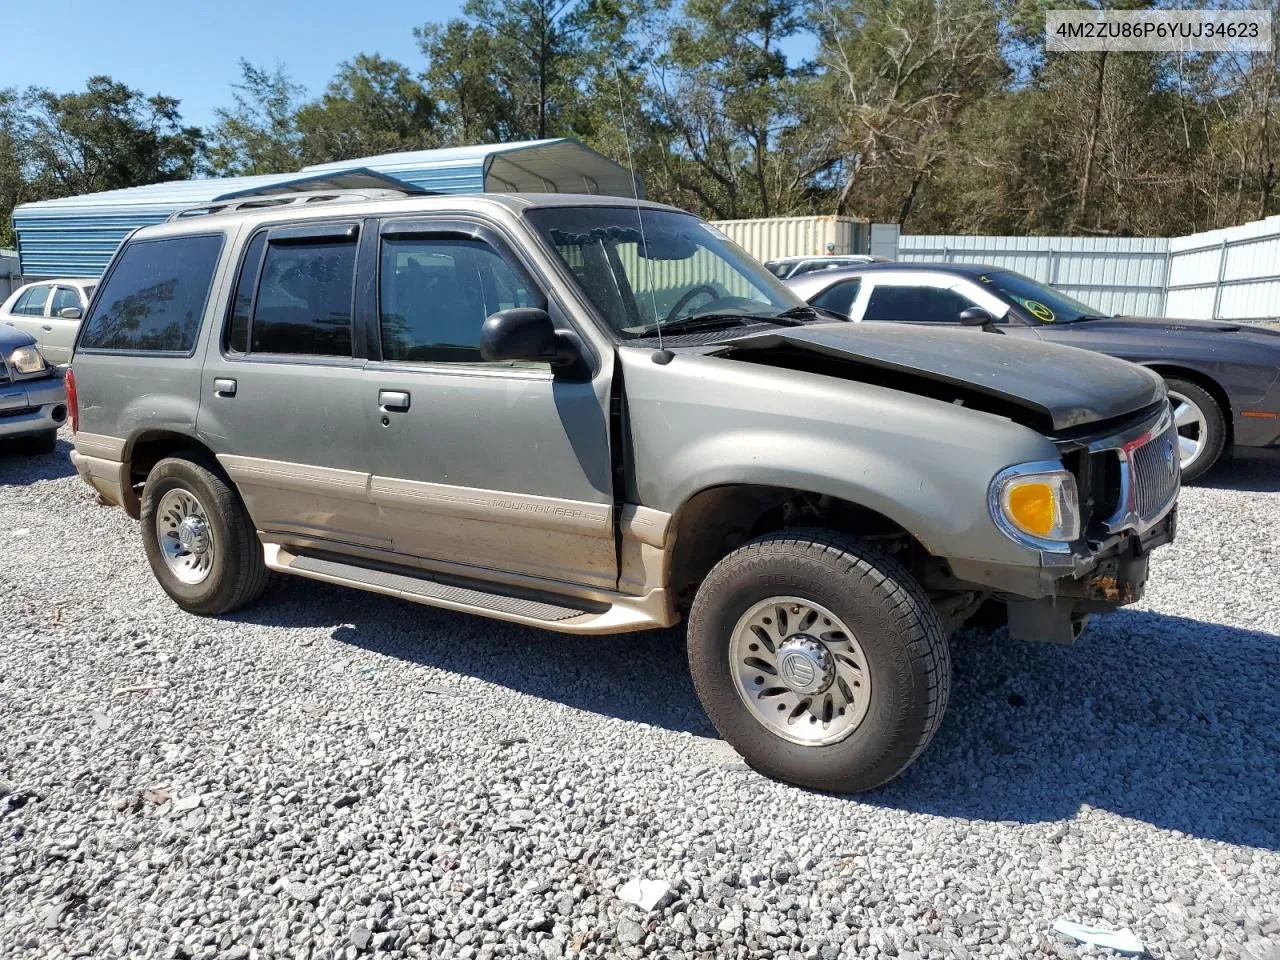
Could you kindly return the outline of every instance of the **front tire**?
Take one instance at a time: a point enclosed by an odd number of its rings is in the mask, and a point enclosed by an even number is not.
[[[247,604],[258,597],[266,586],[268,573],[257,534],[234,488],[208,464],[192,458],[176,457],[160,460],[148,475],[142,494],[140,518],[144,547],[154,575],[164,590],[183,610],[200,615],[220,615]]]
[[[767,776],[819,790],[845,793],[869,790],[896,777],[922,752],[937,731],[946,708],[950,685],[950,654],[940,618],[916,580],[895,560],[854,538],[819,529],[796,529],[762,536],[729,554],[712,569],[698,590],[689,619],[688,644],[691,674],[700,699],[715,727],[751,766]]]
[[[1179,451],[1183,482],[1192,482],[1207,473],[1219,460],[1224,449],[1227,431],[1224,412],[1212,395],[1196,383],[1168,377],[1166,384],[1179,436]]]

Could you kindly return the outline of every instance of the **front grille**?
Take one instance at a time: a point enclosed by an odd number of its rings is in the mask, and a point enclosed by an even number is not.
[[[1134,511],[1145,521],[1155,520],[1174,498],[1177,494],[1180,482],[1180,463],[1177,427],[1171,423],[1166,431],[1152,438],[1145,444],[1131,451],[1130,456],[1131,461]]]
[[[40,408],[27,406],[27,407],[5,409],[0,411],[0,419],[16,417],[26,415],[32,413],[37,412]]]

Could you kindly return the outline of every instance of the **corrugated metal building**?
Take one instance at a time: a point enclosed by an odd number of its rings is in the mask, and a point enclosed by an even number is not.
[[[171,182],[19,205],[13,214],[22,274],[28,278],[100,276],[121,239],[137,227],[164,221],[175,210],[207,203],[228,194],[296,180],[300,173]],[[553,192],[643,196],[642,182],[625,168],[575,140],[561,138],[510,144],[486,145],[398,153],[305,167],[301,173],[326,173],[364,167],[436,193],[517,192]]]
[[[829,252],[836,254],[866,253],[868,245],[868,224],[866,220],[848,217],[826,216],[790,217],[713,221],[713,225],[731,239],[761,261],[791,256],[820,256]],[[833,250],[827,251],[827,243],[833,244]]]

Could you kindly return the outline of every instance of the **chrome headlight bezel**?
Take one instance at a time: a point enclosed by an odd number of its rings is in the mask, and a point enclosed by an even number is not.
[[[1045,460],[1018,464],[1005,468],[994,477],[989,488],[989,512],[997,527],[1014,542],[1039,550],[1056,553],[1070,553],[1071,545],[1081,536],[1081,519],[1079,499],[1075,476],[1058,460]],[[1010,511],[1010,492],[1026,484],[1048,484],[1054,492],[1056,515],[1060,518],[1051,534],[1045,535],[1029,532],[1020,525]]]
[[[5,358],[11,374],[28,377],[43,373],[47,370],[47,364],[37,345],[33,343],[15,348]]]

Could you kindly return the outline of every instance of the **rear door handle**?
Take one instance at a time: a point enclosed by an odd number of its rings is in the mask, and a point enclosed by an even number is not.
[[[42,330],[48,332],[52,332],[53,328],[51,325],[42,325]]]
[[[405,391],[380,390],[378,396],[379,407],[386,412],[407,412],[410,407],[410,393]]]
[[[226,398],[233,398],[236,394],[238,385],[236,380],[231,378],[215,378],[213,382],[213,389],[215,397]]]

